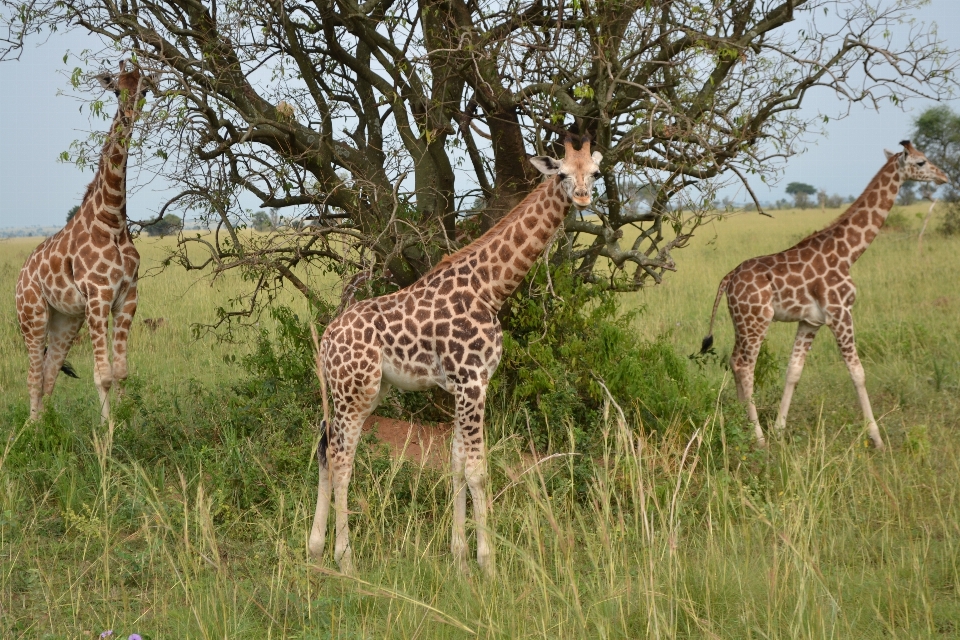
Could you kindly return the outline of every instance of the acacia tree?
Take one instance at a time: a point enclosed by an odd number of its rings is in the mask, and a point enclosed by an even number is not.
[[[267,0],[256,4],[203,0],[2,0],[7,30],[3,57],[16,58],[29,36],[70,26],[98,35],[114,57],[122,50],[159,75],[160,94],[143,116],[139,162],[178,188],[157,218],[174,209],[200,217],[213,228],[211,235],[182,235],[175,260],[190,269],[241,270],[252,286],[223,319],[251,313],[286,281],[319,305],[317,270],[336,270],[349,291],[363,284],[375,290],[411,284],[438,259],[486,229],[531,190],[537,178],[524,158],[531,153],[549,153],[567,128],[590,134],[604,157],[595,208],[587,216],[571,211],[551,261],[569,263],[582,281],[633,291],[674,268],[671,252],[684,246],[712,208],[716,188],[731,180],[741,182],[761,212],[748,180],[769,179],[816,120],[800,118],[797,110],[812,89],[832,91],[850,105],[920,95],[937,98],[952,92],[957,58],[925,27],[910,20],[921,0],[486,0]],[[269,234],[245,235],[242,200],[254,197],[259,207],[279,208],[285,221]],[[649,195],[642,206],[622,202],[638,185]]]
[[[809,196],[816,194],[817,192],[816,188],[809,184],[797,182],[790,182],[785,189],[786,194],[793,196],[797,208],[804,209],[809,205]]]

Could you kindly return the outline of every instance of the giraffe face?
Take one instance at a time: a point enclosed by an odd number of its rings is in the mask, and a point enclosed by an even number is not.
[[[938,185],[946,183],[950,180],[943,171],[930,162],[922,152],[918,150],[908,141],[902,141],[904,151],[900,153],[897,162],[902,180],[911,180],[921,182],[932,182]]]
[[[152,77],[143,75],[138,67],[134,66],[127,70],[126,61],[121,61],[119,74],[104,73],[98,75],[97,79],[103,88],[114,92],[118,96],[124,115],[128,122],[133,122],[138,117],[143,105],[146,93],[154,88],[155,81]]]
[[[537,156],[529,160],[539,170],[546,175],[557,175],[566,194],[578,208],[583,209],[589,206],[592,202],[592,195],[594,183],[601,177],[599,165],[603,156],[598,152],[590,153],[590,138],[585,136],[579,150],[573,149],[573,141],[569,138],[564,142],[565,154],[562,160],[555,159],[547,156]]]

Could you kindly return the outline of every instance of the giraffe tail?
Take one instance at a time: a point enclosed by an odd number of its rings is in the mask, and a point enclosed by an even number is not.
[[[713,327],[717,311],[721,297],[726,291],[728,285],[732,275],[732,271],[724,277],[719,284],[713,307],[709,325],[708,335],[703,339],[700,352],[701,355],[706,353],[712,346],[714,341],[713,336]]]
[[[66,375],[75,379],[79,379],[79,375],[78,375],[70,362],[65,360],[61,366],[60,371]],[[45,347],[43,353],[45,359],[47,353],[48,347]]]
[[[317,376],[320,384],[321,392],[323,415],[323,419],[320,426],[321,432],[320,439],[318,443],[317,454],[318,463],[322,469],[327,469],[327,463],[328,434],[329,426],[329,410],[327,389],[321,355],[320,347],[320,343],[315,325],[311,322],[310,325],[314,348],[314,356]]]

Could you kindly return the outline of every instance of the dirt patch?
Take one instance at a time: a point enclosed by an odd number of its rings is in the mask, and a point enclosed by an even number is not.
[[[388,446],[392,457],[403,457],[415,463],[438,469],[449,467],[451,426],[446,424],[426,425],[372,415],[364,422],[363,433],[372,433],[379,441]]]

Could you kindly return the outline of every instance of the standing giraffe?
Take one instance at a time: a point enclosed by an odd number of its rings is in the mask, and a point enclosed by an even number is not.
[[[765,443],[753,398],[754,369],[762,342],[772,321],[799,322],[795,343],[787,370],[785,388],[775,425],[778,430],[784,429],[792,395],[800,377],[807,353],[819,328],[825,323],[834,334],[855,386],[871,440],[877,449],[884,446],[867,395],[864,370],[855,347],[852,313],[856,290],[849,269],[877,236],[895,200],[901,184],[908,179],[942,184],[948,181],[947,176],[907,141],[903,141],[904,152],[896,153],[885,151],[888,160],[857,200],[833,223],[780,253],[746,260],[724,277],[719,286],[711,317],[709,334],[703,341],[701,353],[705,353],[713,343],[712,330],[721,295],[725,291],[735,330],[735,342],[730,361],[740,401],[748,404],[748,415],[760,444]]]
[[[122,382],[127,376],[127,337],[136,310],[139,255],[132,241],[126,222],[126,173],[129,139],[149,82],[136,67],[127,70],[125,62],[121,62],[119,75],[102,74],[97,77],[103,87],[113,91],[119,98],[119,107],[101,154],[98,171],[86,191],[79,209],[62,230],[39,245],[27,260],[19,275],[16,296],[19,323],[29,354],[28,386],[30,395],[30,420],[36,419],[42,409],[43,397],[52,393],[56,379],[75,337],[86,319],[94,350],[94,379],[100,398],[102,420],[111,422],[108,395],[113,382]],[[112,311],[114,321],[112,346],[113,364],[109,356],[109,318]]]
[[[568,136],[563,161],[540,155],[529,161],[548,178],[490,230],[473,243],[440,261],[431,271],[414,284],[395,293],[355,303],[328,325],[318,345],[314,329],[318,375],[323,393],[324,419],[318,450],[319,476],[317,509],[309,538],[309,550],[314,557],[322,554],[332,490],[335,494],[336,516],[335,559],[343,572],[353,572],[348,523],[347,492],[362,425],[393,386],[406,390],[422,390],[437,386],[455,395],[456,413],[452,449],[454,507],[451,550],[461,569],[465,568],[467,548],[465,532],[466,484],[472,497],[477,534],[477,557],[480,567],[489,574],[494,569],[487,527],[486,463],[483,436],[485,394],[502,355],[502,331],[497,315],[505,300],[518,286],[559,227],[572,203],[581,209],[591,205],[593,184],[599,175],[600,152],[590,153],[590,140],[583,137],[579,151]],[[327,405],[327,383],[332,394],[335,413],[330,423]]]

